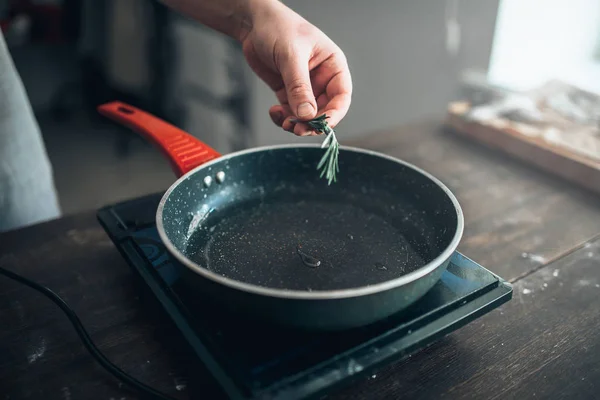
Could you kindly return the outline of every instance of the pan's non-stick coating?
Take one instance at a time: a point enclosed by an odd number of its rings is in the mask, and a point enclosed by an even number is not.
[[[316,148],[279,148],[248,153],[231,158],[226,158],[199,171],[179,184],[170,194],[165,204],[162,216],[165,230],[176,248],[195,263],[223,276],[243,282],[270,288],[315,291],[358,288],[391,280],[419,268],[439,255],[451,242],[456,232],[457,212],[453,204],[441,188],[419,172],[392,160],[367,153],[343,150],[340,154],[340,170],[338,182],[328,186],[315,169],[323,150]]]

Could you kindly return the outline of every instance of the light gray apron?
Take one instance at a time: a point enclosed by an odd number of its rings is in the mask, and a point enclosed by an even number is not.
[[[9,230],[60,217],[60,210],[53,179],[52,169],[47,155],[39,128],[20,77],[17,72],[3,36],[0,32],[0,232]]]

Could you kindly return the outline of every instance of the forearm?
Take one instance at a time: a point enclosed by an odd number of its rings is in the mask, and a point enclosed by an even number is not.
[[[251,31],[254,18],[257,14],[273,6],[279,6],[279,0],[161,0],[163,3],[177,11],[190,17],[211,28],[227,35],[237,40],[241,40]]]

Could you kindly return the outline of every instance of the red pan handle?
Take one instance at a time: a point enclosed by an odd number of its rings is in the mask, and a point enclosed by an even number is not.
[[[99,113],[120,124],[126,126],[147,139],[159,148],[164,155],[168,158],[175,173],[180,177],[196,167],[221,156],[219,153],[195,137],[157,117],[127,104],[118,101],[114,101],[98,106]]]

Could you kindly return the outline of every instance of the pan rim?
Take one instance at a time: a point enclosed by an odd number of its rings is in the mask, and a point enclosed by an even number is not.
[[[211,271],[192,261],[176,248],[165,231],[162,219],[164,207],[171,194],[181,183],[197,173],[215,164],[225,160],[248,154],[281,149],[308,148],[320,148],[320,144],[281,144],[279,145],[260,146],[227,154],[210,161],[191,170],[177,179],[167,190],[163,195],[159,203],[156,214],[156,225],[161,240],[167,249],[182,265],[203,277],[230,288],[258,295],[287,299],[304,300],[325,300],[351,298],[375,294],[406,285],[415,281],[434,271],[454,254],[462,238],[464,230],[464,214],[458,200],[449,188],[433,175],[414,165],[389,155],[376,151],[350,146],[340,146],[340,150],[360,153],[371,156],[383,158],[412,169],[424,176],[441,188],[452,203],[456,212],[457,221],[455,234],[447,247],[433,259],[418,269],[409,273],[396,278],[372,285],[337,290],[309,291],[279,289],[256,285],[225,277]]]

